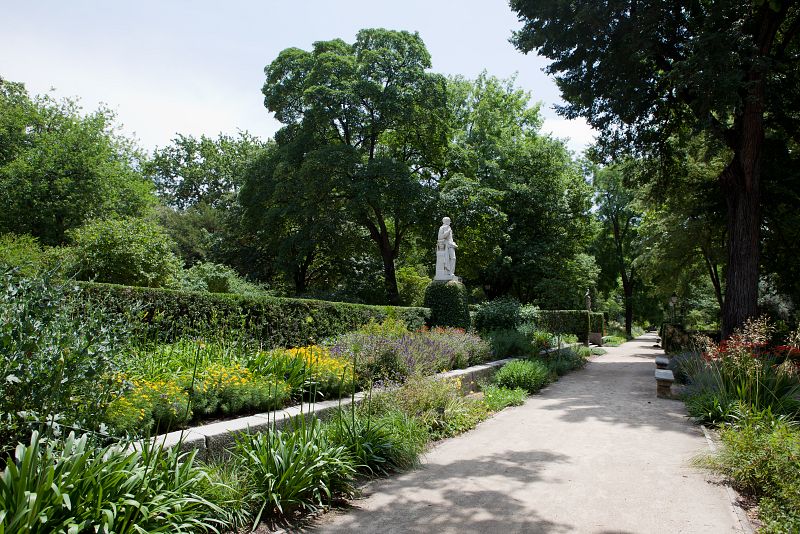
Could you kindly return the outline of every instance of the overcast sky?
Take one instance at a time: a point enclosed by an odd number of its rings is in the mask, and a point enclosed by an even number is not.
[[[0,77],[25,83],[32,95],[56,88],[55,96],[78,96],[87,111],[103,102],[116,111],[127,135],[134,134],[146,150],[167,144],[177,133],[214,136],[244,130],[261,137],[270,137],[280,126],[263,107],[264,67],[286,47],[309,49],[314,41],[341,38],[351,43],[360,28],[378,27],[419,32],[432,55],[433,71],[474,77],[482,71],[504,78],[518,73],[517,83],[543,104],[544,130],[560,138],[570,138],[569,147],[579,153],[592,141],[593,131],[582,121],[567,121],[557,116],[551,107],[561,102],[556,85],[540,70],[547,63],[539,57],[518,53],[508,41],[512,31],[520,26],[505,0],[407,0],[398,3],[381,0],[284,0],[170,1],[0,0]]]

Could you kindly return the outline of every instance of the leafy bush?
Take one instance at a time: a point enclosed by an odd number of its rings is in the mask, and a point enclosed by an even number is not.
[[[722,448],[715,456],[706,460],[705,465],[733,480],[740,490],[759,497],[759,517],[764,524],[763,532],[773,533],[800,532],[800,429],[784,419],[775,417],[770,410],[760,412],[746,412],[737,415],[735,425],[726,426],[721,432]]]
[[[246,295],[262,295],[266,294],[265,290],[256,284],[251,283],[242,278],[236,271],[225,265],[208,262],[201,262],[184,271],[181,283],[183,289],[191,291],[206,291],[214,293],[232,293]]]
[[[292,429],[239,436],[234,449],[234,460],[238,462],[251,488],[250,501],[260,503],[260,508],[255,515],[254,525],[258,524],[262,517],[274,517],[289,514],[296,510],[313,511],[326,504],[338,493],[350,493],[356,469],[346,447],[329,443],[320,423],[314,418]]]
[[[535,324],[531,323],[524,323],[516,329],[528,339],[531,345],[531,354],[537,355],[554,345],[553,335],[549,332],[537,328]]]
[[[484,402],[490,411],[499,411],[509,406],[518,406],[524,404],[528,394],[526,390],[521,388],[510,389],[505,387],[493,385],[488,385],[482,388]]]
[[[390,411],[378,416],[359,410],[340,410],[323,426],[329,443],[335,446],[344,446],[360,471],[365,474],[378,475],[408,469],[417,464],[420,455],[425,448],[428,437],[427,431],[417,420],[398,410]]]
[[[142,452],[130,451],[122,445],[96,449],[89,445],[86,436],[77,439],[72,433],[60,444],[54,441],[43,442],[34,431],[29,445],[18,445],[13,460],[8,462],[0,480],[0,532],[24,532],[45,534],[55,532],[113,532],[117,533],[213,531],[226,526],[221,509],[200,494],[206,473],[194,463],[194,453],[182,453],[175,449],[148,448]]]
[[[429,326],[454,327],[466,330],[470,328],[470,318],[468,304],[468,293],[466,287],[459,282],[453,281],[446,282],[431,282],[426,289],[424,302],[426,307],[430,309]]]
[[[398,268],[396,273],[397,277],[397,281],[401,304],[405,306],[423,306],[426,290],[431,281],[429,277],[419,273],[417,269],[408,266]]]
[[[618,336],[604,336],[602,339],[604,346],[617,347],[621,345],[627,341],[626,337]]]
[[[687,395],[684,400],[687,408],[688,415],[697,423],[716,426],[729,420],[737,408],[737,404],[725,395],[713,390],[706,390]]]
[[[470,429],[488,416],[486,405],[478,399],[464,396],[459,379],[440,379],[433,377],[414,376],[401,387],[394,390],[373,395],[371,399],[362,404],[361,409],[374,414],[382,415],[398,409],[421,423],[429,431],[431,439],[440,439],[452,436]]]
[[[79,310],[73,304],[75,290],[52,281],[47,277],[20,280],[12,271],[0,274],[0,403],[0,455],[6,447],[13,448],[17,441],[27,442],[31,422],[37,421],[41,424],[99,430],[109,403],[122,389],[113,377],[118,370],[119,338],[122,329],[109,323],[98,310]]]
[[[598,333],[605,334],[605,315],[601,312],[589,312],[589,331],[593,333]]]
[[[579,347],[575,349],[564,349],[550,354],[547,360],[547,366],[553,375],[562,376],[574,370],[582,368],[586,365],[586,360],[591,354],[591,350],[587,347]]]
[[[236,339],[247,337],[257,340],[265,347],[304,346],[355,329],[373,319],[382,320],[388,317],[395,317],[414,329],[422,327],[430,312],[424,308],[396,308],[385,306],[372,306],[300,299],[179,291],[156,288],[129,287],[105,284],[80,283],[86,308],[99,307],[111,316],[121,316],[135,328],[139,337],[167,341],[185,337],[196,337],[215,339],[222,337]]]
[[[502,297],[478,305],[475,317],[474,325],[476,330],[483,333],[498,330],[514,330],[520,324],[521,320],[520,310],[521,306],[520,302],[516,299],[512,297]]]
[[[0,234],[0,268],[8,269],[13,268],[17,269],[20,274],[26,276],[33,276],[41,272],[45,263],[45,254],[41,246],[36,238],[30,235],[24,234],[19,235],[11,233]]]
[[[532,394],[540,390],[549,380],[550,373],[546,365],[538,360],[517,360],[506,364],[495,373],[493,380],[497,385],[510,389],[521,388]]]
[[[181,262],[172,251],[175,245],[162,228],[151,222],[136,218],[124,218],[122,219],[95,220],[69,233],[78,257],[78,275],[79,279],[135,286],[156,287],[172,286],[177,285],[181,271]]]
[[[534,321],[538,328],[551,332],[556,335],[563,334],[573,334],[577,336],[579,342],[587,344],[590,327],[590,313],[586,310],[538,310]]]
[[[487,336],[491,345],[493,354],[498,358],[515,357],[524,357],[534,355],[534,347],[529,338],[523,333],[517,330],[511,329],[512,330],[505,329],[503,330],[496,330],[489,332]]]

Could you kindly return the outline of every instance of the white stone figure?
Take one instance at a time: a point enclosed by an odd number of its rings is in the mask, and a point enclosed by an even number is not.
[[[449,217],[444,217],[442,221],[443,225],[439,228],[436,253],[436,274],[434,280],[458,280],[455,275],[456,255],[455,250],[457,246],[453,238],[453,234],[450,225],[451,221]]]

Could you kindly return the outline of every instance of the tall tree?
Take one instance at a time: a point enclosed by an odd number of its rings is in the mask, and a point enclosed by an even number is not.
[[[624,184],[624,174],[626,167],[625,163],[597,170],[593,180],[596,193],[597,215],[604,227],[600,237],[600,249],[611,264],[611,270],[621,282],[624,296],[625,322],[626,335],[631,336],[634,313],[634,292],[641,282],[636,261],[641,251],[638,233],[642,215],[636,206],[633,194]]]
[[[567,104],[559,109],[566,117],[584,117],[601,132],[600,147],[608,154],[624,149],[652,156],[662,156],[668,138],[685,127],[703,131],[726,144],[732,154],[718,177],[719,191],[725,199],[727,210],[728,263],[722,334],[727,335],[757,312],[763,152],[765,133],[770,128],[786,129],[797,135],[796,106],[786,106],[786,95],[796,95],[800,79],[797,33],[800,28],[800,6],[792,0],[774,0],[698,2],[694,0],[607,0],[555,1],[511,0],[510,4],[524,25],[513,37],[514,44],[525,53],[534,50],[553,60],[547,70],[555,76]]]
[[[114,113],[104,107],[85,115],[76,101],[67,99],[58,101],[46,95],[31,99],[21,84],[0,79],[0,232],[28,233],[39,238],[43,244],[58,245],[63,243],[67,231],[81,226],[92,218],[141,215],[155,203],[151,186],[138,170],[141,157],[131,141],[121,136],[116,129]]]
[[[367,231],[383,262],[386,294],[393,304],[399,300],[395,267],[402,245],[413,225],[433,218],[431,211],[435,197],[435,183],[441,174],[449,124],[446,106],[446,79],[427,70],[431,67],[430,55],[418,34],[377,29],[359,30],[354,44],[336,40],[314,43],[312,50],[286,49],[265,68],[266,80],[263,89],[265,105],[285,126],[275,137],[280,146],[293,144],[303,152],[293,161],[303,176],[332,192],[333,205],[317,205],[318,210],[343,209]]]

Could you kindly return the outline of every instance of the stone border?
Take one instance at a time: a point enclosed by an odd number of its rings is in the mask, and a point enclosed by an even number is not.
[[[227,450],[235,441],[236,435],[247,432],[261,432],[283,427],[289,422],[312,414],[321,419],[331,414],[337,408],[349,405],[354,401],[361,401],[369,392],[361,391],[352,396],[313,403],[304,403],[284,409],[206,424],[157,436],[151,440],[154,445],[169,448],[177,446],[183,451],[197,450],[198,458],[205,461],[225,456]],[[436,374],[436,378],[461,378],[464,391],[473,392],[478,391],[479,382],[490,377],[500,367],[519,358],[507,358],[465,368]],[[575,346],[567,345],[557,349],[549,349],[542,351],[540,356]]]

